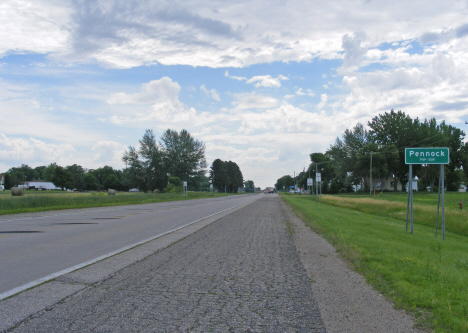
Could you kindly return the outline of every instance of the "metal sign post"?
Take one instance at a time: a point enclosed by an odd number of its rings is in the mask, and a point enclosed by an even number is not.
[[[308,195],[309,197],[310,191],[311,187],[312,189],[313,183],[313,179],[311,178],[307,178]],[[312,196],[311,197],[312,199]]]
[[[211,194],[215,193],[213,191],[213,184],[210,184],[210,194]]]
[[[318,203],[318,199],[319,189],[318,187],[320,186],[320,204],[321,202],[321,173],[316,173],[316,203]]]
[[[439,214],[440,200],[442,196],[442,236],[445,240],[445,224],[444,185],[444,164],[449,164],[449,148],[445,147],[439,148],[405,148],[405,164],[409,164],[409,179],[408,190],[407,213],[406,231],[408,227],[408,217],[410,214],[411,226],[411,233],[413,233],[413,189],[412,185],[413,181],[412,168],[412,164],[440,164],[439,188],[438,193],[438,202],[436,226],[435,236],[437,236],[438,223],[439,219]]]
[[[183,183],[184,196],[187,196],[187,183],[185,180]]]

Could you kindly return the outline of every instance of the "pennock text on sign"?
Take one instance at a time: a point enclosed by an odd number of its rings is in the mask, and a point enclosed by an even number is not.
[[[443,147],[438,148],[405,148],[405,164],[449,164],[449,148]]]

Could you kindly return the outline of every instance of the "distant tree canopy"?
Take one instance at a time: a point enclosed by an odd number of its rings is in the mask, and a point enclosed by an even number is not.
[[[255,186],[254,181],[250,180],[248,180],[243,183],[243,187],[244,186],[246,192],[254,192],[255,190]]]
[[[360,122],[352,129],[346,129],[341,138],[338,137],[325,153],[311,153],[311,163],[307,171],[299,174],[298,183],[301,187],[305,187],[307,178],[311,175],[315,182],[315,176],[316,170],[321,173],[323,193],[336,193],[344,191],[351,191],[353,185],[363,184],[364,190],[368,191],[370,187],[368,181],[370,174],[370,164],[372,155],[372,177],[394,177],[394,191],[399,180],[404,188],[408,180],[408,167],[405,163],[405,148],[412,147],[448,147],[450,151],[450,163],[445,166],[445,174],[447,190],[457,190],[462,182],[468,175],[468,144],[463,143],[465,133],[459,129],[447,124],[443,120],[439,125],[435,119],[424,120],[414,119],[402,112],[392,110],[372,118],[368,123],[369,131]],[[423,165],[414,165],[413,170],[420,180],[422,187],[433,186],[438,176],[439,166]],[[285,176],[277,180],[280,186]]]
[[[229,193],[237,193],[238,189],[243,187],[243,176],[241,171],[239,167],[235,162],[229,161],[223,161],[217,158],[212,164],[210,171],[210,179],[214,187],[220,192],[224,192],[225,190]]]
[[[275,189],[278,191],[283,191],[283,189],[286,191],[288,191],[290,186],[296,185],[295,184],[294,178],[289,175],[282,176],[284,177],[279,178],[275,184]]]
[[[197,140],[186,130],[177,131],[168,129],[162,136],[159,144],[157,143],[156,138],[152,130],[147,129],[140,142],[139,150],[131,146],[125,152],[122,159],[126,164],[126,168],[124,172],[126,186],[131,187],[136,187],[145,192],[152,191],[156,189],[162,191],[167,187],[169,177],[176,177],[183,181],[187,181],[190,190],[198,190],[206,180],[205,175],[206,162],[205,155],[205,146],[202,142]]]
[[[22,184],[27,181],[38,180],[48,181],[63,189],[72,189],[94,191],[106,190],[110,188],[121,191],[136,188],[146,192],[157,189],[163,191],[168,185],[168,179],[172,176],[188,183],[188,190],[209,190],[209,180],[205,173],[206,166],[205,149],[203,142],[196,140],[187,130],[176,131],[168,129],[161,137],[159,144],[152,130],[147,129],[139,143],[138,149],[129,145],[122,158],[126,165],[125,170],[117,170],[109,166],[93,169],[86,169],[76,164],[64,167],[52,163],[47,166],[40,166],[33,169],[27,165],[23,165],[9,169],[5,174],[5,185],[6,189]]]

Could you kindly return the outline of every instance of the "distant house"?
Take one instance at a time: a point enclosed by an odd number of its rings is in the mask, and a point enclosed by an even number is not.
[[[4,189],[4,175],[0,174],[0,191],[3,191]]]
[[[391,176],[387,177],[374,177],[372,178],[373,188],[375,191],[382,191],[386,190],[389,191],[393,191],[394,189],[394,178]],[[417,181],[418,179],[419,178],[415,177],[412,184],[413,186],[413,191],[418,191]],[[398,179],[396,189],[398,191],[402,191],[403,187],[400,181]],[[364,181],[368,184],[370,180],[367,176]],[[408,184],[406,184],[404,191],[408,190],[407,189]]]
[[[42,180],[35,180],[33,181],[28,181],[24,182],[24,187],[29,189],[32,190],[34,189],[39,190],[61,190],[61,188],[59,188],[52,183],[53,182],[49,182]]]

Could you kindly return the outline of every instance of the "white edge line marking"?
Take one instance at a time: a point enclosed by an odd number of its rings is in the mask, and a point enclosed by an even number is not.
[[[240,204],[196,220],[184,225],[149,238],[139,242],[132,244],[98,257],[71,267],[52,274],[48,275],[44,277],[7,291],[0,294],[0,301],[11,296],[31,288],[48,281],[56,278],[60,276],[71,272],[92,264],[120,253],[153,240],[186,227],[193,224],[216,215],[220,214],[229,210],[233,209],[250,202],[245,202]]]

